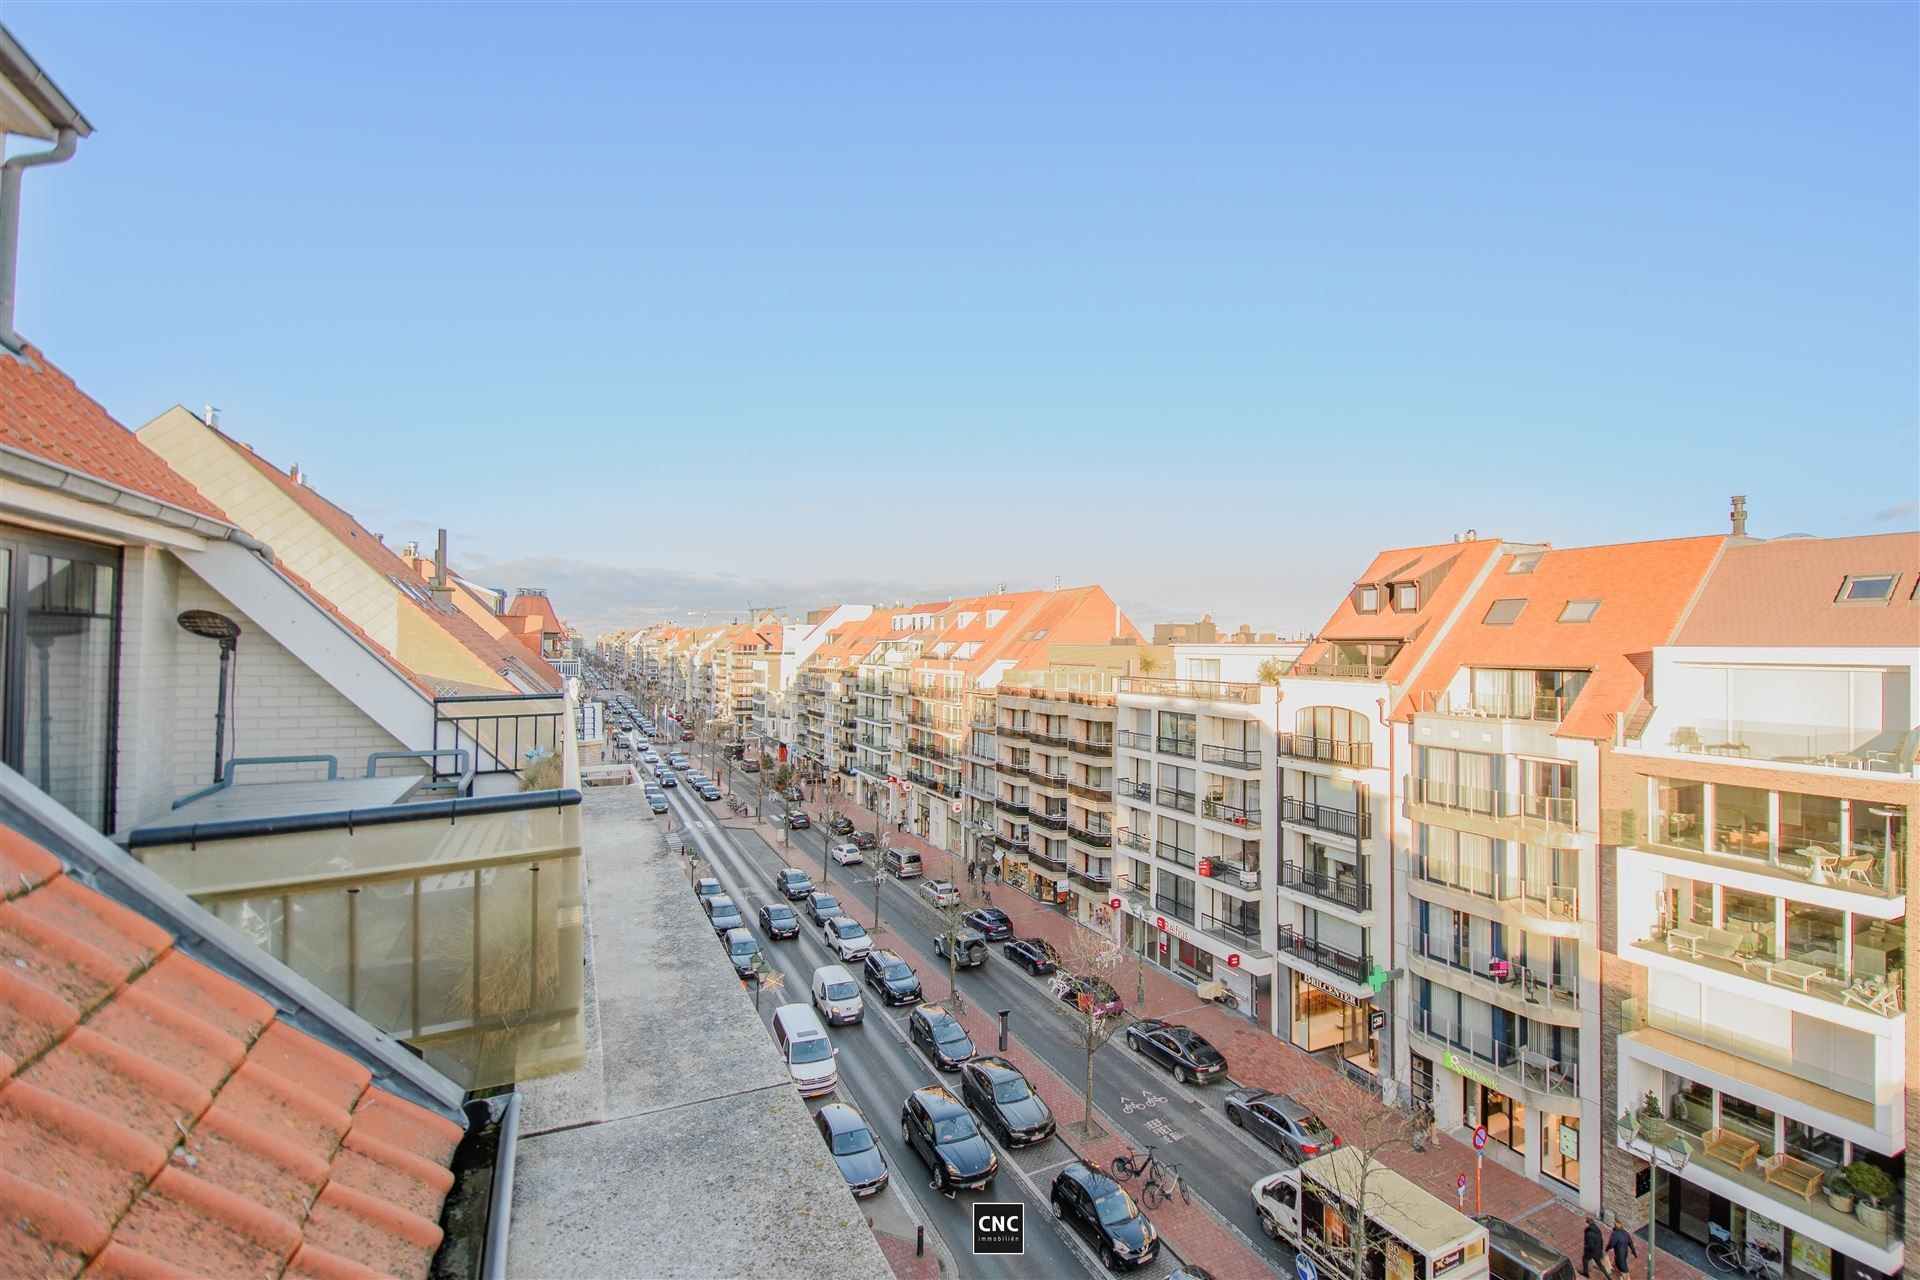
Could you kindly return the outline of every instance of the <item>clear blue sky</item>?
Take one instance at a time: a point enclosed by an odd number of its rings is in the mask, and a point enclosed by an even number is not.
[[[176,403],[220,405],[225,426],[398,540],[447,523],[464,558],[553,581],[561,610],[610,623],[619,606],[724,609],[752,597],[800,608],[827,584],[853,592],[1099,581],[1147,619],[1211,607],[1223,621],[1312,627],[1376,550],[1478,531],[1568,545],[1718,531],[1730,492],[1748,494],[1756,532],[1862,533],[1913,527],[1920,472],[1916,7],[1913,5],[826,6],[3,6],[0,16],[97,126],[73,163],[27,176],[19,327],[131,426]]]

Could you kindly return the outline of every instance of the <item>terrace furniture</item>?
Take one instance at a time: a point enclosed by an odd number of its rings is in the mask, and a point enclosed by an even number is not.
[[[1694,953],[1731,962],[1738,962],[1743,957],[1756,954],[1759,949],[1759,937],[1749,932],[1724,929],[1704,928],[1698,931],[1702,936]]]
[[[1706,931],[1698,931],[1676,927],[1668,930],[1665,936],[1666,948],[1670,953],[1684,951],[1686,955],[1695,956],[1699,955],[1699,948],[1706,940]]]
[[[1844,1005],[1857,1006],[1878,1014],[1890,1015],[1898,1012],[1899,990],[1897,984],[1870,979],[1858,980],[1843,991],[1842,997]]]
[[[1827,971],[1817,966],[1794,960],[1771,961],[1766,980],[1776,985],[1793,986],[1805,993],[1810,993],[1810,984],[1813,979],[1827,977]]]
[[[1783,1152],[1767,1158],[1763,1163],[1763,1177],[1766,1182],[1798,1194],[1809,1201],[1821,1190],[1825,1172],[1814,1165]]]
[[[1732,1130],[1721,1127],[1710,1130],[1703,1136],[1702,1153],[1742,1171],[1751,1166],[1758,1158],[1759,1146],[1758,1141]]]
[[[1871,854],[1856,854],[1839,859],[1837,866],[1838,878],[1844,883],[1855,883],[1870,889],[1878,888],[1871,876],[1877,859]]]
[[[1845,859],[1842,855],[1819,846],[1810,846],[1799,847],[1794,852],[1809,864],[1810,872],[1809,878],[1815,883],[1826,883],[1836,872]]]

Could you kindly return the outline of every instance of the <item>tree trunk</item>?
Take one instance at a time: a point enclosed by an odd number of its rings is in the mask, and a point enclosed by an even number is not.
[[[1083,1135],[1091,1141],[1095,1131],[1093,1113],[1095,1052],[1098,1046],[1089,1023],[1086,1044],[1086,1077],[1083,1122]]]

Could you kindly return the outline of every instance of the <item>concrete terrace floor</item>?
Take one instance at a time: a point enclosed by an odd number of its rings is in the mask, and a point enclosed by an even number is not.
[[[846,1190],[742,985],[735,976],[638,786],[587,788],[582,810],[588,1008],[586,1062],[577,1072],[524,1083],[508,1273],[527,1277],[699,1277],[833,1274],[836,1280],[881,1280],[894,1274],[856,1202]]]

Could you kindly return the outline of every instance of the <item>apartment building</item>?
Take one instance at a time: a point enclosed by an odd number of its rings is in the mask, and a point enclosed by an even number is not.
[[[853,799],[891,822],[905,825],[911,821],[912,788],[907,780],[905,725],[909,709],[909,673],[914,660],[931,641],[950,602],[924,602],[886,610],[886,627],[856,660]]]
[[[855,715],[859,661],[890,628],[890,612],[865,606],[844,606],[818,624],[816,642],[798,664],[792,687],[793,713],[789,738],[805,771],[815,778],[832,780],[836,790],[850,785],[855,773],[857,721]]]
[[[1337,1057],[1391,1097],[1403,1093],[1390,1068],[1396,1060],[1391,991],[1375,986],[1375,972],[1390,965],[1400,879],[1395,874],[1394,850],[1409,846],[1397,773],[1406,760],[1404,728],[1391,718],[1401,694],[1483,582],[1500,549],[1496,540],[1472,539],[1379,553],[1281,682],[1277,740],[1278,823],[1275,901],[1278,930],[1278,1030],[1300,1049]]]
[[[1610,821],[1600,889],[1609,898],[1606,1033],[1615,1056],[1603,1103],[1616,1140],[1603,1146],[1607,1204],[1646,1213],[1647,1153],[1682,1140],[1690,1157],[1681,1169],[1662,1168],[1655,1212],[1663,1233],[1754,1242],[1771,1256],[1773,1273],[1795,1280],[1875,1280],[1902,1274],[1908,1254],[1896,1207],[1859,1196],[1844,1174],[1855,1163],[1877,1169],[1914,1204],[1907,1160],[1912,1046],[1905,1017],[1914,983],[1905,948],[1915,866],[1916,749],[1919,745],[1920,534],[1742,543],[1727,547],[1680,632],[1651,654],[1652,709],[1622,723],[1606,758]]]
[[[1591,1211],[1599,1208],[1603,1049],[1600,1026],[1600,751],[1646,703],[1645,654],[1670,641],[1726,539],[1702,538],[1571,549],[1507,545],[1408,687],[1397,713],[1409,729],[1404,802],[1411,827],[1404,881],[1405,945],[1395,954],[1406,977],[1399,1012],[1405,1020],[1410,1094],[1446,1128],[1485,1126],[1490,1157],[1555,1186]]]
[[[1191,981],[1223,980],[1249,1015],[1277,1034],[1281,1017],[1275,995],[1278,910],[1275,893],[1278,845],[1274,806],[1277,787],[1275,740],[1280,678],[1304,649],[1304,642],[1253,642],[1173,645],[1167,674],[1128,675],[1117,680],[1115,722],[1116,849],[1115,898],[1122,904],[1115,923],[1121,943],[1145,960]]]

